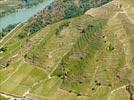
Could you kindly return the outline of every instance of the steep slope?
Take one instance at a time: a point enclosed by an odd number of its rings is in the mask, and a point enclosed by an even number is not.
[[[29,20],[29,24],[26,27],[25,31],[31,33],[31,34],[36,32],[45,26],[52,23],[59,21],[63,19],[65,19],[77,16],[82,14],[89,9],[93,7],[100,6],[112,0],[55,0],[52,4],[47,7],[32,18]]]
[[[109,4],[99,8],[94,8],[94,10],[89,10],[87,14],[100,19],[105,19],[109,18],[103,28],[96,33],[99,33],[95,38],[94,40],[85,36],[85,38],[81,37],[79,41],[76,45],[74,49],[65,56],[57,69],[55,73],[59,76],[63,78],[63,83],[61,87],[69,91],[78,93],[80,95],[87,95],[91,96],[91,100],[97,99],[99,98],[95,95],[99,95],[102,100],[106,100],[106,98],[109,98],[109,100],[123,100],[128,100],[129,98],[127,93],[123,92],[125,88],[125,86],[134,82],[134,76],[133,78],[134,72],[133,56],[134,51],[132,46],[130,46],[134,43],[130,42],[134,39],[133,34],[133,30],[134,29],[129,26],[134,26],[133,19],[128,14],[125,9],[124,5],[123,5],[119,2],[114,1]],[[102,48],[99,49],[99,45],[102,41],[98,41],[98,43],[93,42],[97,40],[98,40],[97,36],[103,41],[102,44]],[[86,44],[85,43],[88,43],[89,49],[85,48]],[[131,97],[130,95],[131,100],[133,100],[133,91]],[[117,93],[113,93],[117,91],[118,94],[118,90],[120,95],[119,97]],[[98,27],[96,25],[95,31],[97,31]],[[120,93],[120,92],[124,94],[124,98]],[[116,10],[112,7],[116,7],[117,10]],[[101,91],[103,91],[103,94],[100,94]],[[98,49],[96,54],[95,50]],[[92,28],[88,29],[92,31]],[[102,36],[100,33],[98,32],[102,32]],[[84,40],[86,42],[82,44]],[[92,43],[94,44],[90,45],[90,42]],[[121,92],[120,89],[124,89]],[[91,40],[89,43],[87,41]],[[112,92],[109,94],[110,90]],[[127,9],[131,9],[131,6],[130,8]],[[90,36],[92,32],[91,31]],[[97,48],[94,47],[97,46]],[[130,27],[125,27],[128,26]]]
[[[118,1],[114,1],[110,3],[98,8],[92,8],[95,10],[90,10],[85,14],[90,15],[90,16],[85,16],[86,15],[79,17],[86,20],[86,24],[84,24],[85,26],[78,25],[80,26],[76,29],[80,31],[80,35],[75,43],[70,50],[65,56],[64,54],[62,59],[57,67],[56,71],[52,74],[55,76],[56,75],[62,79],[64,79],[62,83],[61,88],[66,90],[72,93],[72,92],[77,94],[79,96],[89,96],[92,100],[97,99],[96,95],[100,95],[100,99],[104,100],[107,98],[115,100],[114,99],[116,98],[120,100],[121,99],[125,99],[123,100],[129,99],[129,94],[124,90],[127,85],[134,82],[134,76],[133,78],[134,73],[133,64],[133,49],[131,41],[133,40],[133,36],[132,32],[133,28],[129,27],[125,27],[130,25],[127,24],[132,24],[129,26],[133,26],[133,22],[128,17],[126,14],[127,12],[124,13],[124,8],[127,6],[122,4]],[[34,57],[38,59],[44,59],[42,64],[45,68],[47,71],[49,68],[43,64],[49,60],[44,60],[50,58],[49,57],[49,53],[43,52],[46,54],[48,54],[48,58],[44,58],[45,57],[41,54],[43,58],[39,57],[36,53],[39,53],[37,49],[35,49],[36,54],[33,52]],[[118,97],[117,96],[117,95],[112,92],[116,91],[126,95]],[[44,45],[46,48],[47,50],[47,45]],[[41,50],[44,48],[38,48]],[[53,55],[51,58],[55,58]],[[50,60],[48,61],[54,62],[53,61],[49,59]],[[101,90],[103,94],[100,94]],[[112,95],[116,95],[113,98]],[[83,25],[83,22],[80,23]],[[49,63],[50,67],[52,66]],[[89,17],[92,16],[94,18]],[[130,8],[127,9],[131,9],[131,6]],[[122,89],[121,91],[119,90]]]
[[[0,54],[0,66],[5,67],[0,70],[1,75],[0,76],[0,92],[11,94],[20,98],[25,97],[26,99],[30,98],[34,100],[133,100],[134,94],[134,33],[133,35],[134,27],[133,19],[134,13],[133,0],[114,0],[109,3],[99,7],[88,10],[84,15],[80,15],[76,17],[62,20],[53,24],[48,25],[40,30],[35,34],[30,35],[25,37],[25,34],[23,30],[27,27],[27,23],[22,26],[15,32],[13,37],[2,47],[7,49]],[[75,0],[74,4],[78,4],[77,0]]]

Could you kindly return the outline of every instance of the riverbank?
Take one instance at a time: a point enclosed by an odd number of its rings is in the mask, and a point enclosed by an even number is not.
[[[11,32],[11,30],[12,30],[16,27],[18,23],[17,24],[9,25],[5,28],[1,30],[3,31],[0,32],[0,40],[3,40],[1,39],[7,35],[7,33]]]
[[[8,25],[13,24],[20,23],[21,22],[22,23],[26,21],[31,17],[44,8],[48,5],[54,1],[52,0],[45,0],[44,2],[40,3],[37,5],[26,9],[22,10],[19,11],[5,16],[0,18],[0,31],[1,33],[2,29],[7,27]]]
[[[0,13],[0,18],[8,15],[12,13],[14,13],[22,9],[25,9],[38,5],[38,4],[43,2],[44,1],[46,0],[33,0],[29,1],[23,0],[11,0],[13,1],[9,0],[3,0],[1,1],[0,2],[0,10],[1,8]]]
[[[80,0],[77,2],[73,0],[56,0],[48,6],[30,19],[28,22],[28,24],[25,29],[27,33],[33,34],[34,33],[38,31],[42,28],[49,24],[51,24],[59,21],[64,19],[68,19],[74,17],[84,14],[85,12],[91,8],[95,7],[100,6],[107,3],[112,0],[98,0],[93,2],[92,0]]]

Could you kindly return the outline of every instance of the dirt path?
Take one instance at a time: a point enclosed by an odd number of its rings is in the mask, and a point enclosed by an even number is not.
[[[11,35],[11,33],[15,31],[21,24],[20,22],[19,24],[8,33],[7,34],[7,35],[0,40],[0,44],[2,44],[0,47],[1,49],[12,37],[16,34],[14,34],[11,36],[4,42],[5,39],[10,35]],[[2,43],[3,41],[4,43]]]
[[[128,19],[133,25],[134,23],[134,19],[130,17],[125,9],[124,8],[122,13],[124,13]]]
[[[0,93],[1,96],[9,99],[10,100],[22,100],[22,98],[17,97],[9,95],[4,93]]]
[[[34,83],[28,90],[27,88],[27,90],[22,96],[22,97],[26,97],[29,93],[30,95],[30,91],[36,86],[44,81],[46,81],[50,78],[47,78],[43,79]]]
[[[119,32],[122,34],[117,34],[117,37],[119,40],[123,45],[124,51],[126,55],[126,65],[129,66],[130,66],[129,61],[130,58],[128,57],[131,55],[130,50],[130,45],[128,41],[128,38],[125,32]],[[124,11],[120,11],[115,14],[112,18],[113,19],[114,19],[119,15],[117,14],[121,13],[125,14],[129,21],[133,24],[134,24],[134,20],[129,16],[127,10],[126,12],[125,8],[121,9]],[[124,85],[115,89],[110,92],[110,96],[109,94],[108,100],[111,100],[113,94],[117,91],[121,89],[127,88],[125,87],[129,84],[125,84],[127,85]],[[121,40],[121,36],[125,36],[122,38]],[[118,33],[118,32],[117,31],[117,33]]]
[[[32,100],[32,99],[25,97],[20,97],[22,96],[18,97],[20,96],[16,96],[5,93],[0,92],[0,95],[3,97],[7,98],[9,100]]]
[[[43,82],[41,81],[43,81],[45,80],[41,80],[37,82],[36,82],[28,89],[27,90],[22,96],[23,97],[27,96],[30,92],[32,89],[33,88],[39,84]]]
[[[0,86],[3,84],[9,79],[18,71],[22,64],[20,61],[19,67],[18,65],[16,69],[8,78],[6,78],[2,83],[1,81]]]
[[[114,93],[115,92],[121,89],[127,88],[125,87],[129,84],[125,85],[124,85],[115,89],[111,91],[109,96],[108,99],[109,100],[111,100],[111,98]]]

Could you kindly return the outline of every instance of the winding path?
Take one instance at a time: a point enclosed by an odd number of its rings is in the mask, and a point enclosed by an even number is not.
[[[109,96],[108,99],[109,100],[111,100],[112,94],[117,91],[121,89],[123,89],[129,84],[125,85],[124,85],[115,89],[111,91]]]
[[[111,18],[113,19],[117,17],[119,13],[121,13],[125,14],[125,15],[129,21],[133,24],[134,24],[134,19],[133,19],[129,16],[127,11],[124,9],[128,9],[126,8],[122,8],[123,11],[121,12],[122,11],[116,12],[116,14]],[[117,91],[121,89],[127,88],[125,87],[129,84],[125,84],[127,85],[124,85],[115,89],[111,91],[109,96],[108,99],[109,100],[111,100],[112,95]],[[118,38],[120,41],[120,42],[124,44],[124,46],[123,44],[124,48],[126,48],[126,45],[129,49],[129,44],[128,43],[125,39],[121,40],[118,36]],[[125,49],[125,52],[126,56],[129,52],[129,50],[127,49]],[[129,65],[128,61],[126,61],[126,64]],[[122,33],[122,35],[123,35],[123,34]],[[125,36],[126,36],[126,35],[125,34]]]
[[[7,98],[10,100],[21,100],[25,98],[23,98],[11,95],[4,93],[0,92],[0,96]]]

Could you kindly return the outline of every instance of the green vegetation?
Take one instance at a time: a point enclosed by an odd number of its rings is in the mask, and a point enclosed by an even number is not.
[[[6,35],[4,32],[0,32],[0,39]]]
[[[62,2],[67,9],[63,10],[61,5],[60,11],[66,12],[62,14],[56,17],[55,18],[53,10],[52,11],[50,16],[49,10],[54,8],[49,7],[44,10],[41,14],[37,15],[37,19],[34,18],[25,23],[17,29],[11,34],[10,38],[7,38],[8,41],[4,40],[0,45],[1,46],[0,53],[0,91],[11,95],[29,98],[37,100],[133,100],[134,94],[134,41],[133,39],[134,35],[131,33],[134,31],[133,26],[134,26],[133,19],[133,7],[131,6],[124,10],[124,12],[122,8],[129,4],[131,2],[126,2],[125,0],[113,1],[105,5],[96,8],[92,8],[84,14],[80,12],[84,12],[90,8],[86,8],[88,3],[82,3],[79,5],[80,2],[85,2],[88,0],[72,0],[62,0]],[[43,19],[47,17],[47,24],[44,24],[44,21],[39,19]],[[94,1],[92,6],[99,6]],[[59,7],[57,4],[61,4],[60,0],[55,3]],[[30,32],[26,29],[30,29],[31,27],[32,31]],[[65,13],[68,15],[64,20]],[[81,10],[77,5],[82,6]],[[64,19],[60,21],[58,18]],[[119,7],[120,4],[123,7]]]
[[[6,50],[6,48],[0,48],[0,52],[5,52]]]
[[[0,84],[1,90],[1,92],[6,92],[11,93],[17,95],[21,95],[25,93],[27,89],[31,87],[34,83],[39,82],[41,80],[45,79],[46,77],[45,71],[43,71],[39,69],[34,66],[32,66],[28,64],[21,62],[17,65],[17,67],[14,71],[14,72],[8,74],[8,78],[7,78]],[[1,72],[4,74],[8,71],[3,71],[5,72]],[[0,76],[2,77],[4,76]],[[4,78],[0,78],[2,79]]]
[[[16,28],[14,27],[18,24],[13,24],[15,25],[8,25],[6,28],[2,29],[2,32],[0,32],[0,39],[1,39],[9,32],[14,28]]]
[[[8,98],[2,97],[0,94],[0,100],[10,100]]]
[[[61,20],[70,18],[78,16],[84,14],[84,12],[93,7],[99,6],[110,1],[111,0],[103,0],[99,1],[101,0],[96,1],[92,0],[55,0],[52,4],[47,7],[37,15],[36,15],[31,19],[29,21],[30,25],[29,23],[26,27],[26,30],[25,31],[32,34],[38,31],[42,28],[49,24],[54,23]]]
[[[21,32],[23,33],[19,33],[18,38],[21,39],[26,38],[28,34],[25,32]]]
[[[90,19],[92,21],[88,22],[91,23],[85,27],[84,31],[75,44],[71,50],[63,59],[55,72],[57,76],[60,76],[63,80],[64,81],[62,87],[65,89],[70,90],[69,88],[70,86],[73,92],[77,91],[78,93],[77,92],[78,96],[80,91],[80,95],[86,95],[84,92],[88,93],[86,92],[88,91],[84,90],[88,88],[84,88],[90,83],[91,73],[93,73],[95,69],[94,69],[93,65],[97,63],[94,63],[94,64],[89,61],[95,62],[93,61],[99,59],[97,58],[93,58],[96,56],[100,56],[96,53],[99,52],[101,52],[103,44],[102,44],[103,42],[101,38],[102,36],[101,32],[103,27],[101,26],[105,26],[105,21]],[[88,73],[90,73],[89,77],[88,74]],[[85,71],[89,70],[88,71],[88,72]],[[74,79],[71,78],[74,77]],[[101,83],[97,84],[98,85]]]
[[[46,80],[45,80],[40,84],[31,90],[33,92],[30,92],[37,95],[41,95],[47,97],[52,96],[57,90],[61,83],[61,79],[54,77],[53,78]]]
[[[2,32],[9,32],[18,24],[13,24],[15,25],[9,25],[4,29],[2,29]]]

